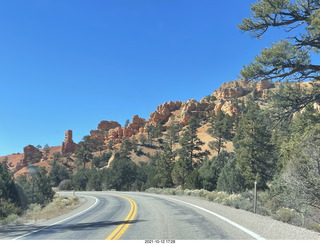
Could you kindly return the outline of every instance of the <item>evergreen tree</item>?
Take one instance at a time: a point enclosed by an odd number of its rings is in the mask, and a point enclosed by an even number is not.
[[[5,158],[1,163],[0,161],[0,219],[4,218],[10,215],[11,214],[16,214],[20,213],[21,209],[20,210],[21,204],[21,203],[18,190],[13,178],[13,177],[7,165],[9,159]]]
[[[185,151],[184,150],[181,154],[180,152],[179,158],[175,164],[173,168],[172,174],[172,178],[175,185],[184,187],[185,184],[188,176],[191,174],[194,168],[193,167],[192,162],[186,153],[184,156]]]
[[[140,143],[144,146],[146,145],[147,139],[144,135],[145,134],[141,134],[139,138]]]
[[[173,185],[172,176],[171,176],[174,165],[174,155],[170,147],[166,142],[164,145],[164,149],[160,156],[156,159],[156,165],[157,173],[155,176],[155,181],[157,182],[157,186],[160,187],[172,187]]]
[[[156,126],[151,129],[153,129],[152,134],[153,132],[153,138],[159,138],[163,136],[162,127],[163,126],[159,123],[158,122]]]
[[[197,136],[197,130],[199,126],[198,120],[194,117],[191,117],[185,132],[182,135],[179,142],[181,147],[178,151],[178,155],[179,157],[177,161],[174,166],[172,173],[172,177],[174,184],[184,186],[189,177],[188,185],[196,186],[198,182],[190,182],[191,178],[198,181],[198,179],[195,172],[192,178],[191,176],[192,171],[197,168],[198,164],[202,161],[203,157],[208,153],[206,152],[201,152],[201,148],[200,146],[204,144]]]
[[[272,79],[287,79],[291,81],[311,80],[313,79],[320,80],[320,65],[311,63],[312,54],[318,54],[320,51],[320,2],[317,0],[292,1],[286,0],[281,1],[277,0],[262,0],[251,5],[252,17],[243,19],[242,24],[238,26],[242,31],[251,33],[250,35],[259,39],[272,27],[282,28],[287,32],[295,32],[294,34],[273,44],[270,48],[265,48],[261,51],[260,56],[256,56],[254,61],[244,68],[241,74],[244,78],[257,79],[265,78]]]
[[[191,117],[190,119],[186,130],[182,135],[179,142],[181,146],[181,148],[178,153],[180,158],[183,157],[187,157],[189,162],[193,163],[197,163],[201,161],[206,154],[206,153],[201,152],[201,148],[200,146],[204,145],[204,142],[203,142],[198,138],[197,133],[197,129],[199,128],[199,124],[196,118],[195,117]]]
[[[210,191],[215,190],[216,190],[219,177],[222,170],[228,162],[230,160],[234,158],[234,154],[224,151],[222,151],[218,156],[214,157],[210,160],[209,158],[206,158],[199,169],[199,179],[203,188]]]
[[[187,176],[184,186],[185,189],[199,189],[201,188],[201,184],[199,174],[198,169],[195,169]]]
[[[108,143],[107,147],[108,147],[109,150],[113,150],[114,143],[113,140],[109,140]]]
[[[90,161],[93,157],[93,155],[91,151],[85,147],[79,146],[81,147],[77,147],[75,151],[75,156],[78,160],[76,162],[79,168],[81,165],[84,170],[86,168],[86,164],[90,162]]]
[[[112,152],[105,152],[103,153],[99,156],[97,156],[93,157],[91,162],[93,166],[93,167],[100,168],[106,166],[107,166],[109,161],[112,156]]]
[[[223,113],[221,110],[216,114],[218,115],[214,116],[209,120],[210,126],[207,131],[208,134],[214,138],[215,138],[215,141],[211,141],[208,146],[213,150],[217,151],[218,154],[222,151],[220,150],[226,147],[224,145],[227,140],[231,140],[232,138],[232,134],[231,132],[233,125],[231,117],[227,114]]]
[[[235,147],[235,152],[237,164],[241,171],[241,173],[245,178],[248,187],[252,187],[255,181],[258,183],[258,187],[264,189],[267,187],[266,182],[272,178],[274,171],[274,167],[273,154],[274,148],[271,142],[271,132],[266,123],[266,121],[259,107],[256,103],[249,104],[247,113],[240,119],[233,142]]]
[[[44,206],[50,202],[51,202],[55,193],[52,189],[50,184],[50,180],[47,174],[45,167],[38,167],[32,166],[30,167],[29,168],[30,176],[28,180],[23,176],[20,176],[17,181],[23,190],[26,196],[28,203],[29,204],[36,203],[41,205]]]
[[[45,144],[43,148],[45,155],[44,154],[44,159],[47,160],[50,152],[50,149],[48,144]]]
[[[136,136],[133,136],[132,141],[132,149],[136,154],[138,151],[138,140],[134,137]]]
[[[120,158],[129,158],[131,154],[131,152],[133,149],[133,145],[131,141],[127,138],[121,143],[120,152],[119,151],[120,155]]]
[[[236,163],[235,157],[233,156],[234,157],[229,157],[227,162],[222,169],[217,182],[217,190],[220,191],[224,191],[230,193],[239,193],[244,191],[245,189],[245,179],[242,175]]]
[[[300,137],[295,139],[294,146],[295,144],[295,149],[292,153],[291,157],[285,167],[283,177],[288,185],[293,189],[292,193],[294,194],[294,197],[301,207],[306,206],[320,210],[320,158],[320,128],[319,123],[312,128],[308,130]],[[320,218],[317,220],[320,221]]]
[[[174,119],[174,117],[171,117],[170,122],[170,124],[167,130],[168,132],[166,136],[166,139],[170,147],[171,151],[172,151],[174,142],[175,143],[178,142],[179,138],[179,134],[178,134],[181,128],[181,127]]]
[[[73,190],[82,191],[86,190],[87,188],[87,184],[90,178],[91,172],[92,170],[84,168],[83,169],[79,169],[72,177],[72,182]]]
[[[153,143],[154,133],[153,135],[154,127],[154,126],[150,124],[147,124],[145,131],[147,132],[148,138],[147,137],[148,142],[150,145],[151,147]]]
[[[92,151],[93,152],[98,150],[99,143],[98,141],[100,140],[92,139],[91,136],[87,135],[88,136],[84,136],[82,140],[79,143],[79,147],[76,148],[75,152],[75,156],[78,160],[77,165],[79,166],[77,167],[82,166],[83,169],[85,169],[87,163],[89,163],[93,157]]]
[[[279,170],[286,168],[287,163],[292,160],[293,155],[295,155],[298,148],[301,142],[301,138],[307,133],[313,133],[316,127],[320,122],[320,116],[311,105],[307,105],[303,112],[297,114],[290,124],[288,124],[288,128],[285,132],[288,134],[281,139],[279,139],[280,149],[278,162],[278,166]],[[278,137],[283,136],[283,131],[278,133]]]
[[[56,187],[60,184],[62,180],[69,179],[70,177],[70,175],[66,168],[64,166],[57,164],[55,164],[52,168],[49,174],[49,178],[52,186]]]
[[[87,185],[87,190],[102,191],[102,176],[99,170],[95,169],[92,169],[90,173],[89,179]]]
[[[285,107],[280,115],[280,120],[286,120],[294,113],[301,110],[307,105],[320,101],[320,84],[317,82],[320,78],[320,65],[312,60],[320,51],[320,2],[317,0],[303,0],[299,1],[281,0],[261,0],[251,5],[252,14],[250,18],[245,18],[239,26],[240,29],[259,39],[272,27],[283,29],[287,32],[293,32],[290,36],[275,43],[269,48],[264,48],[259,55],[254,58],[254,62],[249,63],[241,72],[242,77],[249,80],[266,79],[270,79],[284,81],[312,81],[309,85],[313,86],[306,92],[302,92],[297,99],[291,99],[292,95],[279,93],[283,99]]]
[[[61,163],[62,161],[62,154],[60,152],[57,152],[53,153],[53,159],[52,164],[54,167],[57,163]]]
[[[117,190],[126,191],[131,190],[132,186],[132,184],[136,181],[137,165],[129,159],[125,158],[121,158],[121,159],[113,161],[112,168],[111,166],[112,178],[112,188]]]
[[[128,127],[130,123],[130,120],[128,118],[125,123],[125,127]]]

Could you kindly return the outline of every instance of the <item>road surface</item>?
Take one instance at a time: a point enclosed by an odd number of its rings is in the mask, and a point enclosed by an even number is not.
[[[276,221],[270,218],[216,204],[202,199],[190,197],[166,196],[142,193],[116,192],[77,192],[77,195],[85,199],[85,203],[76,209],[66,214],[53,219],[33,224],[18,226],[9,226],[0,230],[0,239],[37,240],[136,240],[228,240],[298,239],[320,239],[320,234]]]

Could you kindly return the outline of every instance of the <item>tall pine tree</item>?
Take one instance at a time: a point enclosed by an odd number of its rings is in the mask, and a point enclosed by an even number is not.
[[[225,148],[225,144],[227,140],[231,140],[232,138],[232,134],[231,132],[233,125],[231,117],[229,115],[224,113],[220,110],[217,114],[218,115],[213,115],[211,119],[209,120],[210,126],[206,132],[216,140],[209,142],[209,147],[213,150],[217,151],[218,155],[220,153],[223,148]]]
[[[192,172],[194,168],[196,168],[198,163],[199,163],[207,153],[201,152],[201,147],[204,143],[198,138],[197,134],[197,130],[199,127],[199,123],[195,117],[191,117],[185,132],[182,135],[179,142],[181,146],[181,148],[178,153],[179,158],[176,163],[173,169],[172,176],[173,180],[176,185],[180,185],[183,187],[185,183],[187,178]]]
[[[266,182],[272,178],[274,169],[273,152],[274,148],[271,142],[271,131],[268,127],[265,119],[259,107],[256,103],[250,103],[248,106],[248,112],[240,119],[233,142],[234,142],[236,160],[242,174],[245,178],[248,187],[252,187],[255,181],[258,183],[258,187],[264,189],[267,187]]]

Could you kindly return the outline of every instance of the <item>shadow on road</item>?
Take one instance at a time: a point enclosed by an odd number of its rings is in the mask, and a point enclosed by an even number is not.
[[[134,224],[138,222],[143,222],[146,220],[134,220],[130,221],[104,221],[92,222],[72,224],[59,224],[51,226],[28,225],[13,225],[5,226],[4,228],[0,228],[0,235],[3,237],[15,238],[22,235],[29,233],[35,232],[35,234],[61,233],[71,231],[97,230],[101,228],[105,228],[109,226],[116,226],[124,224]]]

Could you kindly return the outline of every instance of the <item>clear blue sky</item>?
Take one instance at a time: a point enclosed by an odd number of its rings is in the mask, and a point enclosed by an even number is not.
[[[271,34],[262,40],[253,39],[246,34],[241,33],[237,26],[243,18],[250,16],[250,5],[254,0],[89,0],[0,0],[0,82],[1,86],[0,107],[0,156],[23,151],[23,147],[29,144],[54,146],[60,145],[64,139],[64,132],[69,129],[73,130],[74,139],[77,143],[103,120],[114,120],[123,125],[127,119],[131,119],[135,114],[147,119],[157,106],[167,101],[185,101],[192,98],[199,100],[203,97],[214,92],[222,83],[236,79],[243,65],[248,64],[261,49],[279,38]]]

